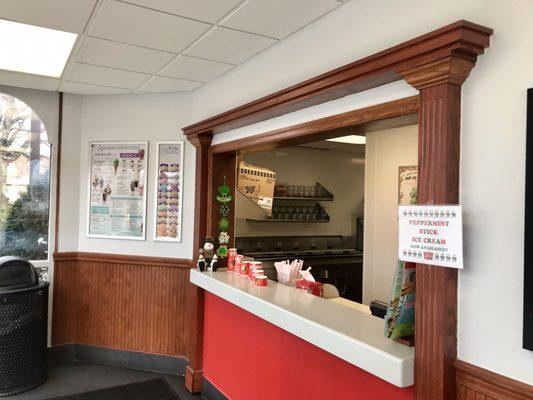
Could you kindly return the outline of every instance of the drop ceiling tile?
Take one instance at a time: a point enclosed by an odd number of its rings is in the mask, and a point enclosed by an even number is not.
[[[126,2],[150,8],[185,17],[207,22],[213,23],[220,19],[234,7],[238,4],[240,0],[154,0],[123,0]]]
[[[99,86],[80,83],[74,82],[68,82],[64,81],[59,85],[59,90],[63,92],[68,93],[83,95],[97,95],[120,94],[131,93],[131,90]]]
[[[337,7],[342,4],[335,0],[251,0],[239,9],[220,25],[280,39],[285,37]]]
[[[141,89],[142,91],[155,92],[171,92],[188,91],[193,90],[200,86],[202,83],[160,76],[155,76],[151,81],[144,85]]]
[[[233,65],[229,64],[206,60],[198,58],[182,55],[167,66],[160,72],[161,75],[203,82],[206,82],[222,74],[232,68],[233,68]]]
[[[211,25],[168,14],[113,0],[108,0],[103,7],[90,31],[89,35],[125,43],[176,52],[180,52],[189,45],[208,29]]]
[[[265,49],[276,43],[276,40],[248,33],[220,27],[217,27],[185,53],[189,55],[212,60],[234,64],[238,64],[250,58]]]
[[[56,0],[52,1],[36,0],[1,0],[0,18],[12,20],[29,24],[41,26],[69,32],[79,33],[83,32],[95,5],[96,0]]]
[[[68,81],[106,86],[117,88],[130,89],[135,89],[148,79],[150,75],[142,73],[120,70],[110,68],[78,63],[75,63],[67,78]]]
[[[29,74],[10,71],[0,70],[0,84],[3,85],[18,87],[35,89],[53,91],[57,90],[59,79]]]
[[[92,64],[117,68],[140,72],[155,73],[176,55],[172,53],[159,51],[145,48],[97,38],[87,37],[77,57],[77,61]]]

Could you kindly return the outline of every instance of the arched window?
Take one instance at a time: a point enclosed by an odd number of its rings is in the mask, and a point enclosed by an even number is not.
[[[0,93],[0,256],[9,255],[19,256],[32,260],[44,260],[48,259],[50,186],[51,148],[45,126],[42,121],[28,105],[16,98],[6,94]]]

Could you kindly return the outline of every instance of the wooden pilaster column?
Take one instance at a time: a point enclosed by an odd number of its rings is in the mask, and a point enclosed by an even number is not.
[[[186,388],[192,393],[201,392],[202,377],[203,337],[204,305],[204,293],[203,289],[189,283],[187,300],[189,319],[188,317],[189,325],[186,331],[188,336],[187,356],[189,361],[186,371],[185,382]],[[188,135],[187,139],[196,147],[195,211],[194,214],[194,241],[193,262],[195,262],[198,256],[198,251],[206,234],[207,224],[208,180],[208,171],[209,147],[212,141],[213,135],[211,131],[207,131]]]
[[[452,54],[438,60],[415,66],[400,72],[404,79],[420,91],[418,157],[419,175],[418,204],[459,204],[459,194],[461,86],[475,64],[475,57]],[[420,400],[450,400],[456,398],[456,388],[454,363],[457,351],[457,281],[458,273],[457,269],[437,267],[420,264],[417,266],[416,287],[417,285],[415,340],[415,399]]]

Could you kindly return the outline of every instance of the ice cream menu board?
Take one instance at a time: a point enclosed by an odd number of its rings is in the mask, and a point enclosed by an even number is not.
[[[157,148],[157,174],[156,179],[157,185],[157,189],[155,213],[156,228],[154,231],[154,240],[169,241],[181,241],[182,203],[183,158],[183,141],[173,141],[171,142],[159,142],[156,144]]]
[[[418,166],[399,166],[399,205],[408,205],[417,204],[418,190]]]
[[[148,142],[91,142],[90,147],[90,187],[88,225],[88,237],[109,237],[113,238],[145,240],[145,216],[146,199],[145,195]]]

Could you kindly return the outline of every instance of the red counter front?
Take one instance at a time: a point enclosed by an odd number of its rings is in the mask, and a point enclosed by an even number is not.
[[[209,381],[231,400],[324,400],[328,399],[343,400],[401,400],[414,399],[414,387],[399,388],[317,347],[206,291],[205,296],[204,353],[204,377]]]

